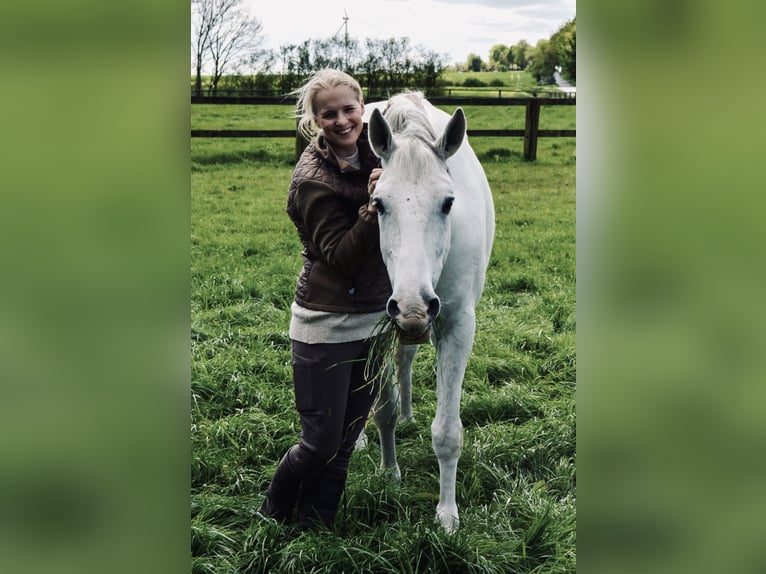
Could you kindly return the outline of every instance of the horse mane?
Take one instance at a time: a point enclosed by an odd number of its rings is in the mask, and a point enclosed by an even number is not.
[[[396,154],[397,162],[401,169],[416,173],[433,163],[434,155],[439,156],[434,143],[436,135],[427,114],[422,93],[407,91],[391,97],[385,110],[384,115],[393,133],[396,137],[396,144],[404,153]]]
[[[407,91],[391,97],[385,110],[384,115],[394,133],[407,137],[419,138],[429,143],[433,142],[436,137],[423,104],[424,96],[419,92],[413,92]]]

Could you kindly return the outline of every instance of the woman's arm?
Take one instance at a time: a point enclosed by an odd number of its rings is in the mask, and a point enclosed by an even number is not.
[[[357,222],[352,222],[349,217],[345,200],[329,187],[316,182],[307,182],[300,185],[294,198],[295,204],[305,224],[312,242],[328,265],[341,275],[352,275],[358,271],[378,245],[379,237],[377,214],[369,211],[367,203],[360,207]]]

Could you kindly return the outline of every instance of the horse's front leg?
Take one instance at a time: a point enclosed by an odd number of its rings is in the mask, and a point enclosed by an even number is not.
[[[436,511],[437,519],[448,532],[454,531],[460,524],[455,492],[457,465],[462,450],[463,430],[460,414],[460,404],[462,384],[475,333],[475,317],[472,310],[462,312],[446,319],[444,327],[436,340],[437,360],[437,410],[432,425],[432,444],[440,467],[440,496]]]
[[[399,388],[400,406],[398,421],[400,423],[409,422],[413,420],[411,387],[412,385],[412,366],[415,355],[419,347],[418,345],[405,345],[397,344],[395,351],[395,361],[396,375]]]

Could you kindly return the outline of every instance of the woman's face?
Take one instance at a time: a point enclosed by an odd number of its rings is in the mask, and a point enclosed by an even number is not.
[[[352,155],[356,150],[356,143],[363,128],[362,115],[364,107],[362,103],[358,101],[353,90],[347,86],[337,86],[337,87],[321,90],[315,96],[314,105],[316,112],[315,120],[319,128],[323,130],[327,141],[339,155]]]

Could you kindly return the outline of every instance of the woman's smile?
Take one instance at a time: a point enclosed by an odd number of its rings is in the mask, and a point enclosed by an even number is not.
[[[323,132],[327,141],[338,154],[345,155],[352,155],[356,150],[356,143],[363,128],[362,115],[364,107],[359,101],[351,88],[344,86],[340,86],[323,90],[316,95],[316,102],[317,116],[315,120],[318,126]]]

